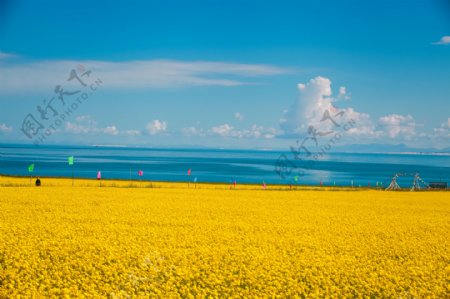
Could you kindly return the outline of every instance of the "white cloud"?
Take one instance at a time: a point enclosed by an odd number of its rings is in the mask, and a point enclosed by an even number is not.
[[[245,138],[250,138],[259,139],[257,138],[271,139],[275,137],[278,133],[276,129],[272,128],[265,128],[261,126],[253,125],[248,129],[237,130],[232,126],[228,124],[225,124],[214,127],[212,127],[211,130],[212,135],[217,135],[222,137]]]
[[[389,137],[390,138],[395,138],[400,136],[407,139],[415,135],[416,135],[416,129],[417,125],[411,115],[389,114],[391,115],[384,116],[379,118],[379,123],[383,128]]]
[[[129,136],[136,136],[141,135],[141,131],[137,130],[127,130],[120,133],[124,133],[122,134]]]
[[[202,136],[202,137],[206,135],[203,129],[194,127],[195,126],[190,126],[192,127],[188,127],[182,128],[182,134],[185,136]]]
[[[65,129],[67,132],[77,134],[85,134],[92,133],[96,131],[97,131],[97,123],[91,115],[80,115],[75,118],[75,122],[66,122]]]
[[[150,135],[154,135],[165,132],[167,128],[167,123],[164,121],[156,120],[152,120],[154,121],[149,122],[146,127],[146,132]]]
[[[240,112],[236,112],[234,115],[235,119],[236,119],[240,121],[241,121],[245,118],[244,117]]]
[[[270,139],[274,138],[278,133],[277,129],[271,128],[265,128],[261,126],[253,125],[252,126],[249,130],[244,130],[242,133],[243,137],[259,138]]]
[[[280,126],[283,131],[283,136],[296,136],[304,134],[311,127],[322,133],[329,132],[337,129],[338,127],[351,121],[355,123],[354,127],[346,132],[349,135],[360,136],[362,135],[372,137],[379,135],[368,114],[358,112],[352,108],[339,109],[335,107],[334,102],[338,101],[343,98],[348,97],[346,87],[340,87],[338,98],[332,98],[331,81],[327,78],[321,76],[312,79],[306,84],[298,83],[299,97],[284,114],[283,118],[280,121]]]
[[[211,128],[212,133],[223,137],[235,137],[234,134],[235,134],[234,127],[229,125],[230,124],[225,124],[221,125],[214,127]]]
[[[119,133],[119,131],[115,125],[111,125],[113,126],[108,126],[104,128],[101,128],[99,129],[100,131],[101,132],[108,135],[118,135]]]
[[[383,142],[402,142],[416,146],[420,143],[426,146],[439,144],[443,147],[447,146],[450,135],[450,120],[448,120],[439,127],[434,129],[432,133],[425,134],[419,130],[422,125],[417,123],[411,115],[390,114],[380,117],[374,122],[368,113],[358,112],[353,107],[341,108],[336,108],[335,104],[346,97],[348,93],[345,87],[340,88],[337,97],[333,97],[330,79],[322,77],[317,77],[304,84],[298,84],[299,98],[284,112],[284,116],[280,121],[281,134],[276,135],[280,137],[295,138],[304,137],[315,132],[328,136],[326,133],[338,132],[342,133],[343,125],[351,121],[355,124],[345,131],[345,143],[374,143]],[[327,112],[331,118],[325,117]],[[337,128],[336,124],[342,125]],[[337,124],[333,123],[332,118]]]
[[[450,36],[442,36],[440,40],[436,42],[431,43],[434,45],[449,45],[450,43]]]
[[[97,126],[97,122],[93,118],[92,116],[88,115],[80,115],[75,118],[75,122],[66,122],[65,127],[65,131],[70,133],[77,134],[95,134],[116,135],[120,134],[118,128],[114,125],[107,126],[103,128]]]
[[[12,127],[5,125],[7,124],[1,123],[0,124],[0,133],[8,133],[12,132],[13,128],[12,130]]]
[[[347,90],[345,86],[341,86],[339,89],[339,91],[337,99],[340,100],[350,100],[351,97],[349,93],[347,93]]]
[[[261,137],[270,139],[274,137],[274,134],[266,133],[264,127],[255,125],[252,125],[250,129],[248,130],[243,130],[241,133],[243,137],[252,138],[261,138]]]
[[[183,86],[204,86],[208,85],[225,86],[235,86],[252,83],[246,80],[250,77],[270,76],[287,73],[291,70],[269,65],[255,64],[246,64],[219,62],[201,61],[151,60],[116,62],[87,60],[83,61],[57,60],[53,61],[46,61],[7,63],[0,65],[0,92],[21,92],[41,90],[51,92],[51,88],[58,84],[66,83],[71,70],[80,67],[92,71],[91,76],[102,80],[103,86],[115,88],[165,88]]]
[[[79,134],[86,134],[92,132],[92,128],[91,128],[87,126],[71,122],[67,122],[65,126],[65,130],[70,133]]]
[[[344,123],[354,119],[355,125],[349,129],[346,133],[349,137],[366,137],[370,139],[379,137],[383,135],[383,132],[379,131],[373,123],[369,114],[355,111],[353,108],[350,107],[345,109],[340,109],[345,112],[345,116],[343,120]]]
[[[331,82],[329,79],[322,77],[317,77],[312,79],[306,84],[301,83],[297,85],[300,94],[298,98],[285,113],[284,117],[280,121],[280,126],[286,134],[292,134],[299,133],[305,129],[308,126],[321,120],[322,115],[325,110],[331,107],[331,99],[329,98],[331,95]]]
[[[86,121],[92,122],[94,121],[92,116],[90,115],[78,115],[80,116],[76,116],[76,118],[75,118],[77,122],[81,122]]]
[[[439,128],[434,128],[433,132],[435,137],[448,138],[450,138],[450,118],[448,118],[447,121],[442,123]]]

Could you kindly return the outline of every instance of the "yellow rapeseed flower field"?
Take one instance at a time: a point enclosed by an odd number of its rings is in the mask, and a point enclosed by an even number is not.
[[[43,187],[30,187],[27,179],[0,177],[0,298],[102,297],[107,298],[204,298],[287,298],[364,298],[450,298],[450,192],[427,192],[345,191],[290,190],[273,187],[263,191],[259,186],[238,186],[235,191],[224,185],[195,185],[160,183],[101,182],[76,179],[74,188],[69,180],[43,178]]]

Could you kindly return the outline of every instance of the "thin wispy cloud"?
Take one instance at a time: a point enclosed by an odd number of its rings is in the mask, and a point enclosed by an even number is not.
[[[275,137],[277,133],[277,130],[273,128],[267,128],[253,124],[250,128],[246,129],[239,130],[228,124],[223,124],[211,128],[210,132],[212,136],[213,135],[221,137],[242,138],[251,138],[256,139],[258,138],[271,139]]]
[[[51,61],[40,61],[16,63],[0,63],[0,92],[21,92],[47,90],[56,84],[62,84],[67,78],[70,71],[80,65],[87,69],[91,70],[95,77],[101,78],[106,88],[167,88],[189,86],[220,86],[229,87],[257,83],[253,79],[258,77],[279,75],[287,73],[292,70],[269,65],[257,64],[247,64],[205,61],[150,60],[116,62],[88,60],[84,61],[53,60]]]
[[[191,127],[186,127],[182,128],[181,132],[183,136],[193,137],[196,136],[205,137],[206,135],[205,131],[202,128],[198,128],[194,126],[189,126]]]
[[[442,123],[439,128],[434,128],[434,132],[436,136],[447,138],[450,138],[450,118],[448,118],[447,121]],[[1,124],[0,126],[1,128]]]
[[[234,115],[235,119],[236,119],[240,121],[241,121],[245,118],[244,117],[240,112],[236,112]]]
[[[431,43],[434,45],[449,45],[450,43],[450,36],[442,36],[440,40],[436,42]]]
[[[166,131],[167,127],[167,122],[158,120],[153,120],[147,124],[145,132],[150,135],[154,135],[162,133]]]
[[[11,129],[13,128],[3,123],[0,123],[0,133],[8,133],[12,132],[13,129]]]
[[[88,115],[83,115],[76,117],[75,122],[67,122],[65,126],[65,133],[82,134],[95,134],[118,135],[119,131],[116,125],[109,125],[105,127],[98,127],[98,123],[92,116]]]
[[[143,131],[134,129],[128,130],[119,130],[118,126],[114,124],[111,124],[104,127],[99,126],[98,123],[93,116],[89,115],[81,115],[76,117],[74,121],[66,123],[63,131],[58,131],[58,133],[82,135],[85,136],[89,135],[98,136],[103,135],[120,136],[118,135],[125,136],[134,137],[142,135]]]

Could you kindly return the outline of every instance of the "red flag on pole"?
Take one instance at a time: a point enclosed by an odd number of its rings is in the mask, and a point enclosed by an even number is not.
[[[189,177],[191,174],[191,169],[189,168],[187,173]]]
[[[144,171],[140,170],[138,171],[138,175],[142,177],[143,176],[143,172]]]

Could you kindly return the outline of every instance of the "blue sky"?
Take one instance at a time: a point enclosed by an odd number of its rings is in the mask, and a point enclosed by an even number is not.
[[[345,132],[341,144],[405,144],[411,147],[450,148],[450,5],[445,0],[373,1],[350,1],[114,1],[79,1],[75,3],[58,1],[0,1],[0,141],[34,143],[52,123],[54,128],[41,142],[46,143],[107,144],[159,146],[192,146],[270,148],[285,148],[308,136],[308,127],[313,126],[320,132],[337,131],[321,120],[324,109],[335,108],[342,112],[340,122],[355,120],[355,127]],[[55,86],[60,84],[67,91],[81,90],[74,80],[67,82],[71,69],[81,72],[83,68],[92,72],[87,80],[101,79],[102,83],[73,113],[55,126],[54,120],[42,120],[36,107],[53,98]],[[22,131],[24,120],[31,113],[43,126],[30,139]],[[53,104],[59,115],[68,107],[56,100]],[[66,99],[68,106],[83,91]]]

